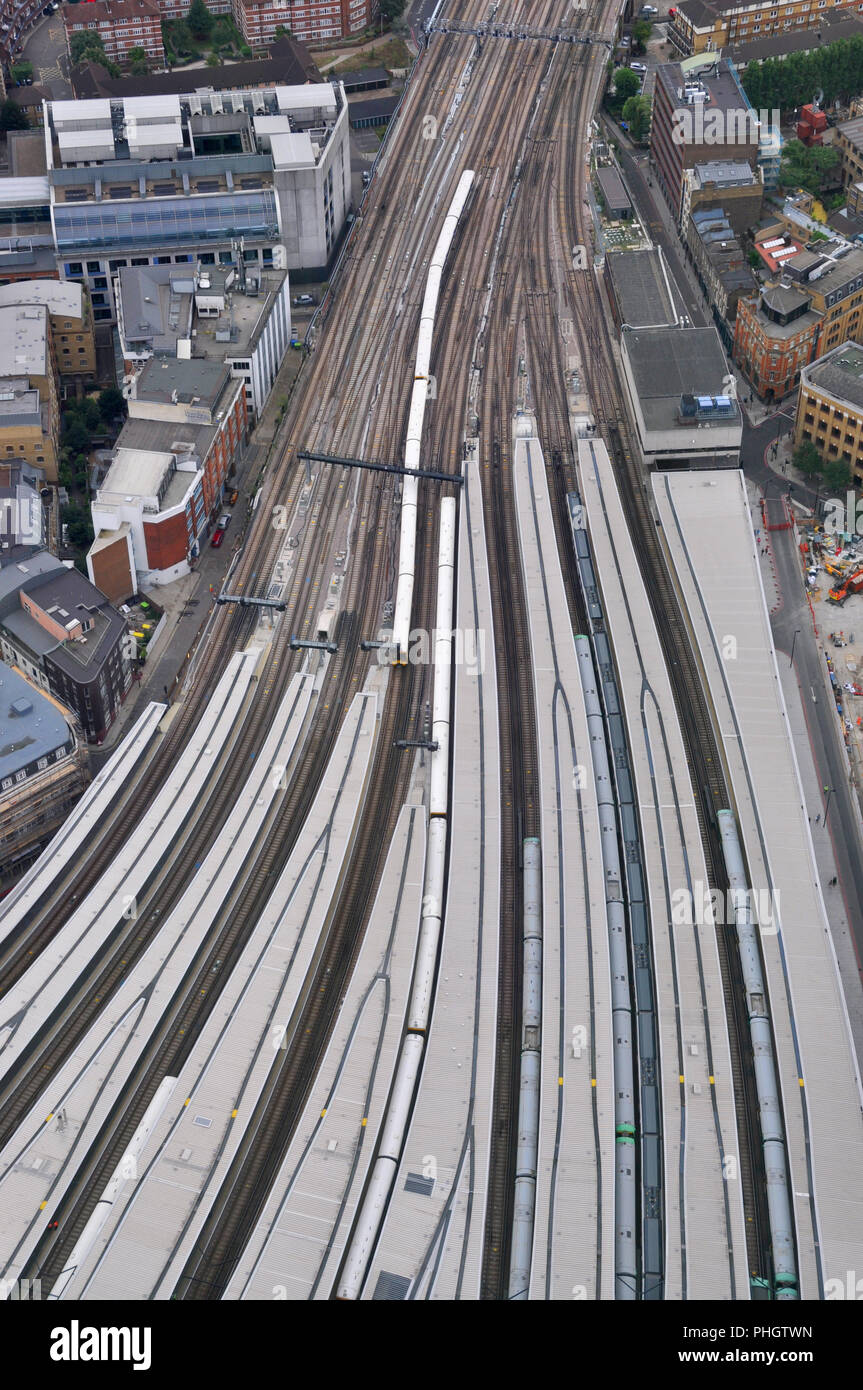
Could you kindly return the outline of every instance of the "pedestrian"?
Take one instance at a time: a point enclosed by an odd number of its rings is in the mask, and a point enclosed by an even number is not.
[[[820,822],[821,817],[820,813],[816,816],[816,824],[817,826]]]

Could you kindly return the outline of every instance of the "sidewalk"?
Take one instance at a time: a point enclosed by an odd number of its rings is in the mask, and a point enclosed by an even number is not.
[[[788,662],[780,658],[778,663],[783,693],[788,711],[789,725],[799,768],[805,803],[812,811],[809,828],[814,850],[817,869],[839,967],[858,1057],[863,1057],[863,997],[859,985],[859,969],[854,939],[850,927],[841,884],[830,886],[831,880],[838,875],[833,848],[830,826],[825,828],[820,813],[823,802],[821,790],[813,756],[811,736],[805,711],[806,693],[801,690],[795,671],[790,668]]]

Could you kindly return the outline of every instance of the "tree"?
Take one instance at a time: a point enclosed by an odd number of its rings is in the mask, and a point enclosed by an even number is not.
[[[20,83],[33,77],[33,64],[26,60],[15,63],[10,70],[10,74],[14,82]]]
[[[130,70],[133,75],[146,75],[149,71],[149,59],[146,51],[143,47],[137,46],[130,49],[127,56],[130,62]]]
[[[821,473],[823,464],[817,449],[811,441],[803,441],[792,453],[792,464],[807,477],[815,477]]]
[[[828,459],[823,464],[823,478],[829,488],[839,490],[847,489],[852,483],[852,474],[848,462],[843,458]]]
[[[76,406],[76,417],[91,434],[97,431],[101,424],[101,414],[97,400],[91,397],[86,397]]]
[[[380,12],[388,23],[392,22],[400,16],[404,8],[404,0],[381,0],[380,8]]]
[[[64,446],[73,454],[85,453],[90,445],[90,433],[87,427],[74,415],[64,431],[63,438]]]
[[[191,34],[198,39],[207,39],[213,30],[214,18],[207,8],[203,0],[192,0],[186,19]]]
[[[748,260],[749,264],[753,269],[757,269],[762,264],[761,257],[756,249],[751,249],[748,254]]]
[[[118,417],[125,417],[128,409],[126,399],[121,391],[115,387],[108,387],[99,393],[98,402],[99,411],[103,421],[108,424]]]
[[[800,187],[813,194],[819,194],[824,183],[830,181],[830,174],[839,162],[839,152],[833,147],[807,146],[797,139],[787,142],[783,149],[780,173],[780,181],[784,187]]]
[[[222,61],[220,56],[215,52],[210,52],[206,60],[207,65],[212,67],[221,65]]]
[[[614,88],[617,98],[623,102],[639,93],[640,83],[638,76],[630,68],[624,67],[616,70],[614,74]]]
[[[89,511],[86,507],[76,503],[71,503],[64,506],[61,510],[61,522],[68,526],[69,543],[77,549],[86,549],[93,540],[94,533]]]
[[[30,125],[26,112],[11,99],[7,99],[0,107],[0,132],[29,129]]]
[[[652,26],[648,21],[638,20],[632,26],[631,32],[633,47],[637,53],[643,53],[652,31]]]
[[[631,96],[624,104],[623,111],[623,117],[630,127],[630,133],[635,141],[642,141],[650,128],[651,111],[650,99],[642,95]]]

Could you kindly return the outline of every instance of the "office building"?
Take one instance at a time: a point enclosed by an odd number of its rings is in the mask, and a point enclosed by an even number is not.
[[[351,197],[347,102],[339,83],[319,83],[296,87],[221,93],[211,92],[50,103],[48,181],[57,251],[65,278],[84,281],[90,290],[95,322],[115,319],[112,279],[125,266],[172,264],[237,265],[240,254],[248,271],[307,269],[323,272],[331,260],[345,223]]]
[[[758,114],[752,110],[733,69],[718,58],[712,65],[693,70],[676,63],[665,64],[657,68],[650,139],[660,187],[678,221],[682,218],[685,171],[700,165],[742,161],[755,171],[758,161],[761,124]]]
[[[863,487],[863,349],[858,342],[845,341],[802,369],[794,430],[794,446],[811,441],[825,461],[842,459],[851,470],[855,487]]]
[[[118,329],[125,372],[130,376],[152,357],[186,357],[227,363],[232,376],[241,379],[245,384],[247,409],[250,419],[258,415],[266,402],[291,339],[289,279],[286,270],[250,270],[240,256],[237,266],[173,266],[127,267],[119,270],[114,294],[118,316]]]

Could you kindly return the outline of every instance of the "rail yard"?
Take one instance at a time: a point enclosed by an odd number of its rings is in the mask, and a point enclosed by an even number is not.
[[[49,1300],[780,1300],[814,1300],[863,1262],[863,1091],[760,586],[748,504],[736,470],[645,475],[623,403],[618,361],[591,252],[587,146],[620,7],[605,0],[439,6],[323,302],[235,564],[176,700],[146,710],[42,858],[0,906],[0,1266],[5,1280],[38,1280]],[[725,633],[736,633],[741,660],[723,659]],[[348,466],[351,460],[397,466],[389,473]],[[725,559],[710,533],[721,516]]]

